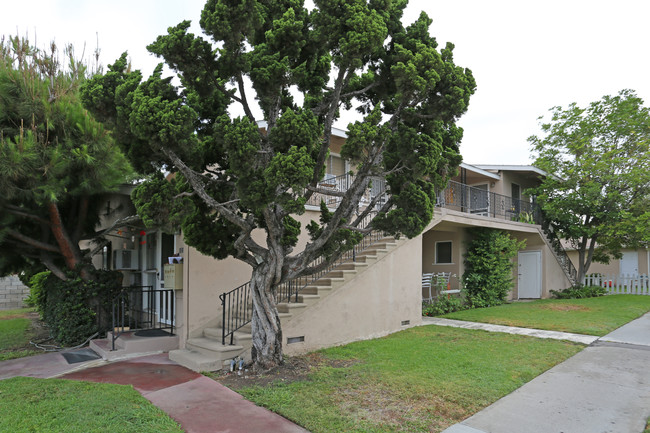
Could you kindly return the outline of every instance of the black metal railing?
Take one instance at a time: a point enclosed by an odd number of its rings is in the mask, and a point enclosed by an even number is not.
[[[539,207],[534,202],[517,199],[507,196],[487,191],[484,189],[473,187],[453,181],[449,181],[448,186],[442,190],[437,191],[437,201],[436,206],[472,214],[504,219],[514,221],[525,222],[537,224],[541,221],[541,213]]]
[[[277,303],[286,302],[298,302],[301,290],[316,282],[341,265],[345,263],[355,262],[359,254],[385,237],[384,233],[379,231],[371,231],[363,236],[362,240],[352,248],[344,253],[337,259],[319,271],[309,275],[292,279],[281,284],[278,288],[276,294]],[[252,300],[250,290],[250,281],[232,290],[219,296],[222,308],[222,344],[226,345],[226,339],[230,340],[229,344],[233,344],[235,332],[252,321]],[[375,215],[373,211],[359,224],[359,228],[367,228]],[[322,256],[311,262],[310,267],[315,267],[320,265],[328,259]]]
[[[547,240],[551,247],[551,249],[570,282],[574,285],[578,284],[578,279],[577,270],[568,256],[559,239],[555,233],[551,225],[545,221],[540,222],[540,223]]]
[[[165,330],[174,336],[175,310],[174,290],[170,289],[156,290],[151,286],[131,286],[123,289],[119,295],[112,302],[112,335],[111,350],[115,350],[115,341],[125,332],[143,330]]]
[[[343,198],[335,195],[328,195],[326,191],[331,191],[334,193],[345,193],[351,186],[355,179],[355,174],[348,173],[338,176],[328,175],[316,186],[324,192],[317,192],[312,195],[305,205],[319,206],[323,200],[329,208],[337,208]],[[386,192],[386,184],[385,179],[377,176],[371,176],[369,180],[369,184],[360,200],[361,208],[370,203],[377,196]],[[375,207],[378,208],[388,199],[385,196],[377,200]]]
[[[226,345],[226,338],[230,337],[229,345],[233,345],[234,332],[251,322],[252,316],[252,301],[249,281],[229,292],[219,295],[222,307],[222,344]]]

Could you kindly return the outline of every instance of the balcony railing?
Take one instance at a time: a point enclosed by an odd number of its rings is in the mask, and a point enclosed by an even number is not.
[[[445,189],[437,192],[437,201],[436,206],[471,214],[503,219],[513,221],[525,222],[537,224],[541,224],[541,213],[539,207],[534,203],[487,191],[484,189],[468,186],[454,181],[450,181]]]
[[[353,174],[347,173],[340,176],[326,175],[324,179],[318,183],[317,187],[322,190],[327,191],[331,191],[335,193],[344,193],[350,188],[355,179]],[[360,200],[361,208],[368,204],[377,196],[384,193],[386,189],[385,179],[375,176],[370,178],[369,184]],[[320,206],[321,201],[324,201],[329,208],[336,208],[341,201],[342,197],[325,193],[314,193],[310,198],[306,204],[313,206]],[[385,203],[386,197],[384,196],[377,201],[375,208],[378,209]]]

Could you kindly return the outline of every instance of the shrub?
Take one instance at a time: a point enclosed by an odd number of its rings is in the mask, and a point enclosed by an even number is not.
[[[104,331],[106,327],[105,322],[110,315],[112,299],[121,291],[121,273],[117,271],[96,271],[91,280],[87,281],[82,279],[78,274],[68,273],[68,280],[64,281],[56,277],[49,272],[44,272],[34,275],[30,281],[31,292],[30,297],[35,304],[43,320],[47,325],[52,336],[62,345],[75,345],[83,342],[96,332]]]
[[[513,238],[507,233],[499,230],[484,228],[469,229],[471,240],[468,244],[465,256],[465,272],[462,278],[463,284],[466,291],[468,304],[473,308],[499,305],[505,302],[508,293],[513,287],[513,273],[514,263],[512,259],[516,256],[517,252],[525,246],[525,241],[520,242]]]
[[[441,297],[431,302],[423,302],[423,315],[428,317],[443,315],[449,313],[466,309],[465,305],[461,298],[455,297]]]
[[[602,287],[598,286],[589,286],[575,285],[564,290],[560,291],[551,290],[552,298],[557,299],[576,299],[589,298],[603,296],[607,293],[606,289]]]

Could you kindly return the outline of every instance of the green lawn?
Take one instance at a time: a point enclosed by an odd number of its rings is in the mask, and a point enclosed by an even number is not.
[[[32,337],[31,326],[31,321],[26,315],[34,310],[27,308],[20,309],[0,311],[0,361],[31,355],[40,352],[33,350],[27,348]]]
[[[147,433],[170,432],[179,433],[183,431],[178,424],[149,402],[130,386],[92,383],[64,380],[17,377],[0,381],[0,407],[2,411],[0,418],[0,431],[17,433],[28,432],[45,432],[88,433],[92,432],[131,433]]]
[[[382,338],[319,351],[315,354],[325,360],[310,373],[307,380],[290,383],[277,381],[269,386],[238,389],[245,397],[290,419],[313,432],[385,432],[440,431],[476,412],[519,387],[553,366],[581,350],[583,346],[566,342],[479,331],[431,326],[410,329]]]
[[[553,300],[549,299],[529,302],[516,302],[495,307],[461,311],[441,316],[446,318],[488,323],[511,326],[515,326],[602,336],[650,311],[650,296],[630,295],[610,295],[601,297],[584,299]]]

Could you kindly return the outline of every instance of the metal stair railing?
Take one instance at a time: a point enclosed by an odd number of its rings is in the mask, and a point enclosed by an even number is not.
[[[559,239],[548,222],[544,221],[540,221],[539,223],[542,227],[542,231],[545,236],[547,241],[551,247],[551,250],[565,273],[570,282],[574,285],[578,284],[578,278],[577,271],[575,267],[568,256]]]
[[[112,327],[111,350],[115,351],[115,341],[127,331],[146,330],[168,330],[169,334],[174,335],[175,307],[174,290],[170,289],[155,290],[152,286],[132,286],[124,288],[112,303]]]
[[[374,230],[364,235],[359,243],[325,268],[308,276],[298,277],[281,284],[278,288],[276,299],[278,303],[283,302],[298,302],[298,297],[301,290],[322,278],[344,263],[355,262],[358,255],[385,237],[384,232]],[[250,292],[250,281],[234,289],[219,296],[222,308],[222,344],[226,345],[226,339],[230,339],[229,345],[233,344],[235,332],[252,321],[252,300]],[[375,216],[372,212],[363,221],[360,228],[366,228]],[[327,260],[321,256],[309,265],[316,266]]]

